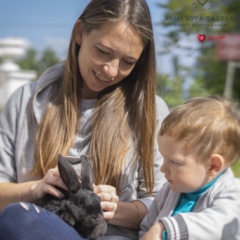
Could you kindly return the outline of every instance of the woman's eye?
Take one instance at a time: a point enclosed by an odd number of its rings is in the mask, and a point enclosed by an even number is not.
[[[124,63],[127,65],[131,66],[135,65],[135,62],[132,62],[125,60],[124,59]]]
[[[102,54],[103,55],[109,55],[109,53],[99,48],[98,47],[98,52]]]

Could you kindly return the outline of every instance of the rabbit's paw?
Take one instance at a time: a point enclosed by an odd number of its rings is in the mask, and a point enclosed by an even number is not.
[[[61,215],[61,217],[65,222],[71,226],[74,226],[75,222],[75,220],[72,215],[68,212],[63,212]]]

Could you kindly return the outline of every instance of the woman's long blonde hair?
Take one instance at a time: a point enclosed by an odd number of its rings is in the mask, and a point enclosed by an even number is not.
[[[92,0],[85,9],[79,18],[83,21],[86,30],[90,32],[93,29],[98,29],[106,24],[124,20],[131,24],[143,39],[145,46],[140,58],[131,73],[119,83],[106,89],[100,93],[92,118],[92,129],[89,153],[94,170],[95,180],[95,184],[109,184],[115,186],[119,192],[119,178],[126,155],[130,147],[134,146],[135,152],[134,157],[140,156],[140,166],[143,167],[147,190],[152,193],[154,181],[153,164],[153,157],[156,119],[155,106],[155,80],[156,76],[155,61],[155,53],[153,33],[151,18],[149,10],[145,0]],[[64,77],[55,82],[55,89],[52,93],[49,106],[47,108],[40,124],[36,138],[34,155],[35,161],[35,166],[32,174],[43,177],[48,169],[56,166],[58,153],[67,155],[71,147],[74,143],[76,132],[76,127],[80,117],[79,106],[82,95],[82,79],[79,71],[78,62],[78,54],[80,47],[75,40],[75,29],[73,29],[63,76]]]

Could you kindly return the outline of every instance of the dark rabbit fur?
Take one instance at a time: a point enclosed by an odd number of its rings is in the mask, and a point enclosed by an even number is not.
[[[81,183],[74,169],[67,159],[60,155],[59,154],[58,165],[61,178],[68,188],[68,192],[62,189],[61,190],[65,195],[63,199],[59,199],[49,194],[45,195],[42,199],[40,199],[34,203],[58,215],[66,222],[70,225],[74,227],[79,234],[83,237],[89,239],[96,239],[101,236],[105,234],[107,227],[107,223],[103,217],[103,213],[100,204],[100,197],[93,192],[93,188],[92,169],[90,164],[88,160],[85,156],[81,156]]]

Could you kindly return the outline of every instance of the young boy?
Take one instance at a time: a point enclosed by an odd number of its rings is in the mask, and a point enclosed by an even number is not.
[[[158,138],[159,149],[164,158],[164,162],[160,169],[165,175],[167,182],[159,192],[153,202],[146,217],[142,221],[139,236],[141,240],[169,239],[178,240],[188,239],[191,240],[229,240],[240,239],[239,231],[240,223],[240,208],[238,204],[239,198],[236,182],[230,167],[240,157],[240,123],[238,118],[231,108],[229,103],[225,100],[216,96],[195,98],[173,109],[167,117],[163,121]]]

